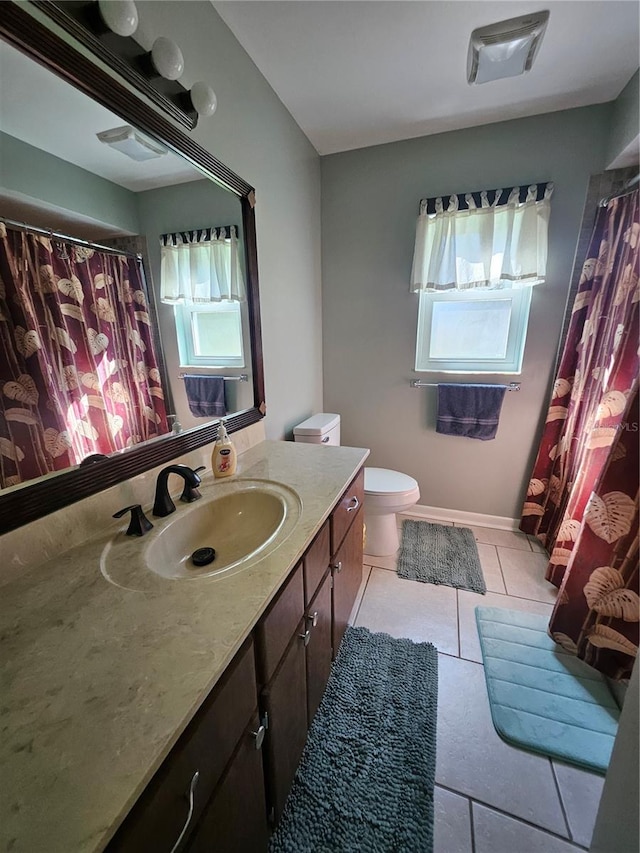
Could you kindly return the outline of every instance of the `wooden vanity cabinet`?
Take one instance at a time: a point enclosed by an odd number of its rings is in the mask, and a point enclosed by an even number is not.
[[[359,473],[347,489],[331,517],[331,568],[333,580],[332,599],[332,636],[333,658],[336,656],[362,581],[363,529],[364,468]]]
[[[190,835],[211,801],[215,802],[227,778],[235,779],[240,773],[240,766],[234,766],[237,759],[245,763],[248,775],[242,774],[242,785],[253,790],[252,798],[262,800],[261,817],[256,813],[251,829],[255,834],[255,846],[247,846],[247,851],[264,849],[263,841],[267,832],[261,755],[256,748],[257,742],[250,732],[257,731],[257,696],[253,638],[248,638],[131,811],[106,849],[112,853],[170,853],[181,835],[180,851],[189,849]],[[225,849],[217,846],[217,827],[211,827],[209,849]],[[247,752],[257,753],[257,758],[247,763]]]

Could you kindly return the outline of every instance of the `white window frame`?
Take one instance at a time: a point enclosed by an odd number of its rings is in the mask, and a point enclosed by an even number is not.
[[[531,301],[531,286],[522,288],[489,290],[477,289],[438,291],[420,291],[419,298],[415,368],[416,372],[461,373],[468,374],[476,373],[491,374],[517,375],[521,373]],[[505,300],[511,300],[511,311],[505,356],[501,358],[477,358],[471,359],[467,357],[440,359],[430,357],[430,352],[434,303],[439,302]]]
[[[224,300],[219,302],[187,302],[174,304],[174,312],[180,361],[181,367],[218,367],[245,368],[245,359],[244,324],[242,314],[242,303],[229,300]],[[237,314],[241,353],[240,357],[229,355],[224,357],[204,356],[197,354],[196,328],[193,315],[217,312],[232,312]]]

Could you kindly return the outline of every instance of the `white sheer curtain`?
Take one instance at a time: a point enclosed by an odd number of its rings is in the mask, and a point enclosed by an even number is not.
[[[425,291],[463,290],[474,288],[515,288],[543,283],[546,273],[548,226],[553,183],[514,188],[509,192],[501,190],[426,200],[422,200],[417,224],[411,283],[412,292]],[[493,201],[488,198],[495,193]]]
[[[167,303],[208,303],[226,300],[245,301],[245,283],[239,252],[237,232],[235,226],[217,228],[163,235],[161,239],[161,301]]]

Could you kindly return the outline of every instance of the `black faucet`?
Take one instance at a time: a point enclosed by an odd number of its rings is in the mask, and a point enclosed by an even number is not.
[[[164,517],[174,512],[176,508],[168,492],[168,476],[173,473],[180,475],[185,481],[186,486],[189,486],[191,490],[196,490],[201,481],[197,473],[186,465],[180,464],[174,464],[162,469],[158,476],[153,511],[153,515],[157,517]],[[193,497],[190,499],[194,500],[197,498]]]

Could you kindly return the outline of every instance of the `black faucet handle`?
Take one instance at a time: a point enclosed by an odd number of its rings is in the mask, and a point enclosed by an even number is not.
[[[153,528],[153,524],[145,515],[142,509],[141,505],[131,505],[120,510],[113,515],[113,518],[120,518],[130,511],[131,515],[129,526],[126,532],[126,536],[142,536],[147,532]]]
[[[197,488],[190,485],[186,479],[183,491],[180,497],[180,501],[185,502],[194,502],[203,496]],[[199,472],[206,470],[206,466],[203,465],[193,469],[193,472],[200,482]]]

